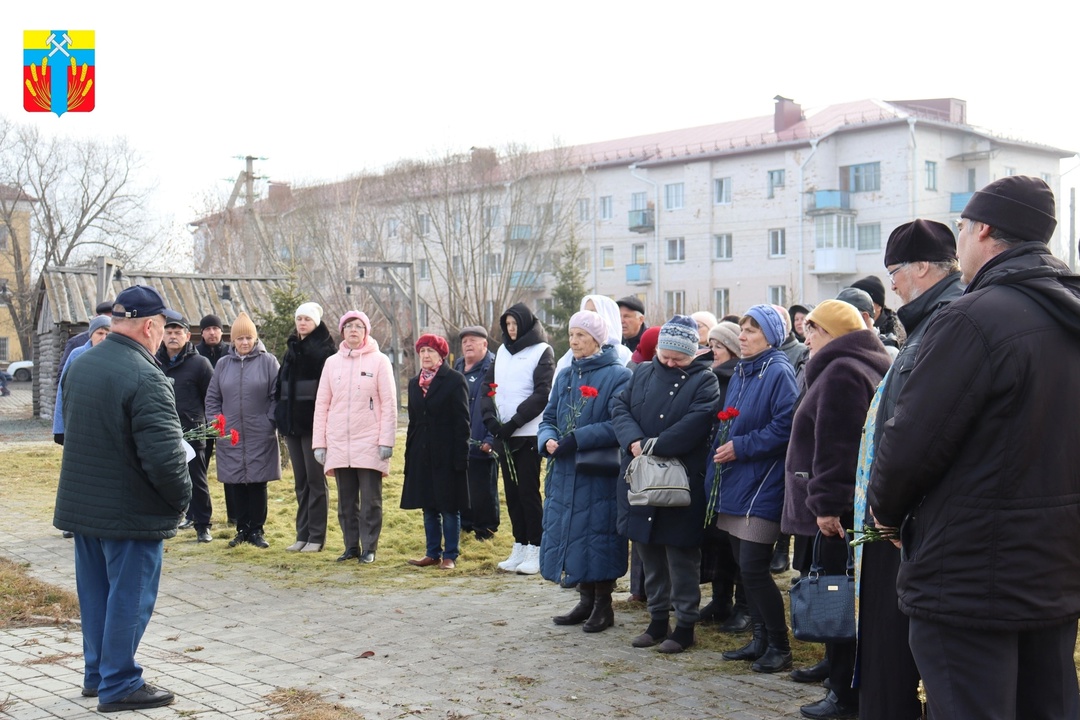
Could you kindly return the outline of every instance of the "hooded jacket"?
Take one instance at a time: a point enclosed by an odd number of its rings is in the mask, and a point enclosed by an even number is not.
[[[196,351],[192,343],[188,342],[171,361],[164,345],[158,350],[156,357],[173,388],[176,398],[176,408],[183,430],[189,430],[200,426],[206,423],[205,396],[214,373],[211,362]],[[195,447],[202,447],[204,441],[190,442]]]
[[[278,431],[285,436],[302,436],[312,434],[316,397],[324,364],[328,358],[334,355],[338,350],[325,323],[320,321],[319,325],[302,339],[294,329],[287,340],[287,346],[276,381],[275,392],[275,420]]]
[[[206,401],[207,417],[212,418],[220,414],[225,416],[227,428],[237,430],[239,437],[236,446],[224,438],[216,442],[217,474],[219,482],[228,484],[263,483],[281,478],[280,450],[273,422],[275,403],[273,397],[279,366],[277,359],[266,351],[262,341],[257,341],[254,348],[245,356],[239,355],[234,347],[219,361],[207,392]]]
[[[514,428],[513,437],[535,436],[538,431],[540,416],[546,406],[554,374],[554,352],[546,342],[542,326],[525,304],[519,302],[510,308],[499,318],[504,340],[484,382],[489,386],[493,383],[497,386],[494,398],[484,393],[481,399],[485,426],[495,435],[502,425],[510,425]],[[506,319],[509,315],[515,318],[518,330],[517,340],[511,340],[506,330]]]
[[[466,368],[464,355],[455,361],[454,369],[465,377],[468,385],[470,414],[470,436],[471,440],[469,454],[470,458],[491,459],[490,455],[481,451],[480,447],[483,443],[494,444],[494,438],[483,422],[482,398],[490,391],[484,381],[495,357],[494,353],[488,351],[482,359],[473,366]]]
[[[818,532],[817,517],[850,517],[854,508],[855,477],[862,432],[869,406],[878,385],[890,365],[890,359],[876,332],[871,330],[858,330],[833,339],[809,359],[806,365],[806,391],[794,415],[785,466],[786,482],[782,532],[813,537]]]
[[[319,383],[313,416],[312,448],[326,448],[325,470],[330,471],[337,468],[357,468],[379,470],[385,478],[389,472],[389,461],[380,458],[379,446],[393,447],[397,422],[397,390],[391,363],[386,355],[381,353],[377,341],[368,333],[362,346],[354,350],[343,341],[335,355],[326,360]]]
[[[782,350],[771,348],[754,357],[739,360],[728,384],[723,407],[735,407],[740,413],[731,423],[728,438],[733,444],[736,461],[725,464],[721,479],[717,510],[727,515],[759,517],[774,523],[780,520],[784,494],[783,468],[797,393],[793,369]],[[719,445],[719,432],[713,438],[706,466],[705,492],[710,495],[715,473],[715,463],[710,460]]]
[[[1041,243],[1025,242],[994,257],[979,270],[962,296],[940,311],[925,331],[914,367],[880,436],[868,490],[869,505],[881,523],[902,528],[904,551],[897,582],[901,610],[911,616],[966,628],[1017,631],[1074,622],[1080,613],[1080,404],[1080,280]]]

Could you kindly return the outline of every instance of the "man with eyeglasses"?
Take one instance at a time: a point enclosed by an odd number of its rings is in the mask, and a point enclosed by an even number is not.
[[[1080,279],[1046,247],[1057,225],[1054,194],[1043,180],[1025,176],[1007,176],[975,192],[962,214],[957,246],[965,292],[930,320],[909,376],[880,435],[868,486],[868,502],[878,524],[900,530],[902,554],[897,581],[900,608],[909,618],[909,644],[926,689],[931,718],[1078,718],[1080,709],[1074,654],[1080,610],[1080,391]],[[893,283],[903,283],[911,265],[895,275]]]

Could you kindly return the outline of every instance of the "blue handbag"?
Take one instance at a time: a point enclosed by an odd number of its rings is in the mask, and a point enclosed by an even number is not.
[[[853,549],[847,543],[847,560],[846,573],[842,575],[823,575],[819,555],[822,535],[819,531],[814,540],[812,564],[807,576],[802,578],[789,589],[792,632],[795,638],[803,641],[833,643],[855,642],[857,636],[855,616],[855,579]]]

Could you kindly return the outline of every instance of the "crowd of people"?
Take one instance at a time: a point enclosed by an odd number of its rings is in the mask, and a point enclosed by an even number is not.
[[[1080,713],[1073,656],[1080,608],[1080,488],[1075,471],[1080,455],[1075,395],[1080,389],[1080,364],[1060,361],[1080,351],[1080,280],[1045,247],[1056,225],[1054,197],[1043,181],[1014,175],[975,192],[955,233],[942,223],[919,219],[899,225],[888,238],[883,267],[902,306],[887,308],[884,282],[874,274],[815,304],[757,305],[719,319],[705,309],[648,327],[641,298],[586,295],[565,329],[571,349],[557,361],[542,324],[524,302],[503,311],[497,350],[481,325],[460,329],[461,357],[451,364],[448,338],[424,333],[414,343],[420,371],[410,379],[401,508],[422,510],[426,550],[408,564],[452,571],[459,560],[461,532],[489,541],[500,529],[499,474],[513,537],[513,549],[497,570],[541,577],[577,591],[577,604],[551,620],[595,635],[615,625],[612,591],[629,569],[631,599],[645,602],[650,621],[630,645],[678,654],[694,646],[696,625],[712,621],[724,632],[749,634],[745,644],[722,655],[759,673],[789,672],[793,681],[824,684],[826,696],[799,708],[803,717],[914,720],[924,712],[917,686],[924,684],[930,717],[1077,718]],[[103,310],[63,371],[54,434],[65,450],[54,524],[75,536],[79,600],[84,603],[85,694],[98,694],[103,710],[152,707],[172,701],[169,692],[142,684],[133,653],[153,606],[163,538],[192,525],[200,542],[211,541],[206,469],[214,445],[195,441],[187,465],[174,440],[219,416],[237,433],[217,444],[217,472],[237,534],[229,544],[266,548],[267,483],[281,477],[277,436],[284,436],[293,468],[297,503],[296,540],[286,551],[317,553],[326,545],[328,477],[335,478],[344,549],[339,561],[375,562],[382,521],[382,486],[395,446],[397,395],[392,370],[363,311],[344,312],[335,341],[316,302],[300,304],[282,362],[267,352],[245,312],[232,322],[232,346],[223,343],[219,317],[202,318],[202,344],[193,347],[187,321],[166,308],[155,290],[135,286]],[[858,641],[825,642],[821,662],[795,670],[783,595],[774,575],[787,569],[845,575],[854,538],[868,539],[855,552]],[[684,476],[680,502],[644,501],[628,492],[628,476],[648,456],[664,459]],[[129,423],[132,437],[118,473],[94,440],[101,428]],[[110,363],[131,369],[119,397],[103,398],[99,379]],[[118,498],[117,510],[88,501],[92,492]],[[138,613],[141,623],[120,625],[124,613]],[[141,490],[119,502],[134,482]]]

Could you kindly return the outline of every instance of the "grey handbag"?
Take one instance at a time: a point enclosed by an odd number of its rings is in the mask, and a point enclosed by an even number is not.
[[[659,457],[652,454],[656,438],[650,438],[642,445],[642,453],[630,462],[625,474],[625,479],[629,486],[628,491],[629,504],[633,506],[674,507],[684,507],[690,505],[691,499],[688,478],[685,466],[679,459]]]
[[[797,639],[808,642],[844,643],[856,641],[854,560],[851,545],[847,544],[848,561],[845,575],[825,575],[820,564],[819,556],[822,534],[819,530],[814,540],[812,565],[807,576],[802,578],[789,589],[792,633]]]

